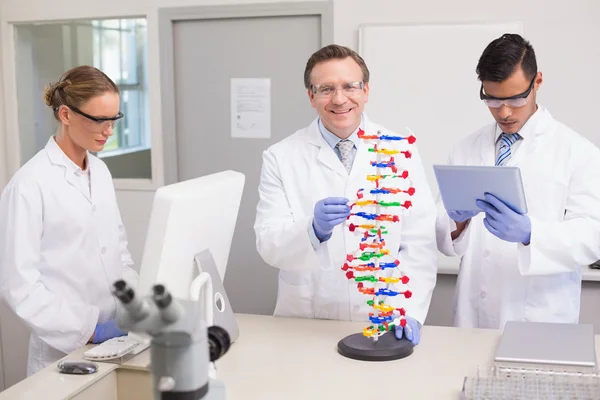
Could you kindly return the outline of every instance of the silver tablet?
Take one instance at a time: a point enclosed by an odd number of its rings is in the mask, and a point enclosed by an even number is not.
[[[434,170],[441,197],[446,210],[455,211],[482,211],[476,204],[476,199],[484,199],[484,194],[489,193],[500,199],[515,211],[521,214],[527,213],[527,206],[519,167],[473,166],[439,165],[434,165]]]

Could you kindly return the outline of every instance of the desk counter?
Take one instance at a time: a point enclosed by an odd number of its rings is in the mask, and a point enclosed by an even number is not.
[[[457,399],[465,376],[473,374],[477,367],[491,364],[500,335],[496,330],[469,329],[429,326],[423,327],[421,342],[410,357],[400,360],[378,363],[352,360],[339,355],[336,350],[337,342],[347,335],[361,331],[365,324],[353,322],[278,318],[265,316],[237,314],[241,336],[217,364],[217,375],[226,384],[227,400],[258,399],[262,400],[351,399],[363,400],[379,393],[384,397],[408,398],[429,399]],[[100,363],[99,373],[83,376],[58,374],[55,364],[1,393],[0,399],[95,399],[110,400],[123,399],[134,400],[151,398],[150,355],[147,350],[120,364]],[[79,358],[83,349],[72,354],[67,358]],[[596,335],[596,348],[600,343],[600,337]]]
[[[459,266],[458,261],[452,262],[452,258],[450,262],[445,260],[439,263],[437,273],[444,275],[458,275],[459,270]],[[590,266],[586,266],[582,268],[582,281],[587,282],[600,282],[600,269],[592,268]]]

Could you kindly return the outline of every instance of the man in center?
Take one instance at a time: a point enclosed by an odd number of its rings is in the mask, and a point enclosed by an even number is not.
[[[272,146],[264,152],[259,191],[260,197],[255,225],[257,249],[266,263],[279,269],[278,294],[274,315],[281,316],[361,321],[368,321],[368,313],[373,310],[366,303],[369,297],[359,292],[341,269],[346,261],[346,255],[358,249],[360,240],[344,223],[350,213],[349,202],[355,200],[358,189],[370,186],[366,176],[375,172],[369,161],[372,157],[367,145],[358,138],[359,129],[370,135],[380,131],[391,136],[396,134],[369,120],[364,110],[369,94],[369,71],[363,59],[351,49],[336,45],[329,45],[319,50],[310,57],[305,67],[304,82],[310,102],[318,115],[311,124]],[[389,233],[386,237],[386,246],[399,261],[401,270],[410,278],[409,287],[413,295],[408,300],[402,296],[389,297],[386,302],[396,307],[405,307],[407,314],[407,326],[396,328],[396,337],[405,337],[417,345],[420,339],[420,329],[426,318],[437,274],[437,252],[435,231],[436,209],[417,149],[413,145],[411,158],[397,157],[399,172],[407,169],[416,192],[410,199],[413,205],[407,215],[400,215],[400,222],[385,224]],[[403,214],[399,210],[383,211]]]

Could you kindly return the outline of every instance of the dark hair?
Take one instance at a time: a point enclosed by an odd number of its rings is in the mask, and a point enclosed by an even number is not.
[[[369,82],[370,74],[365,62],[361,56],[351,49],[343,46],[333,44],[324,47],[312,54],[306,65],[304,75],[304,83],[307,90],[311,85],[311,74],[312,70],[316,64],[333,59],[344,59],[350,57],[360,66],[363,76],[363,82]]]
[[[71,69],[64,73],[58,82],[51,83],[45,88],[44,99],[46,104],[53,110],[55,118],[59,121],[58,114],[58,108],[63,105],[79,108],[86,102],[92,98],[108,92],[119,94],[119,90],[116,84],[105,74],[97,68],[89,66],[79,66]]]
[[[491,42],[484,50],[479,60],[476,70],[480,81],[502,82],[508,78],[521,66],[525,76],[528,80],[532,80],[537,73],[537,65],[535,53],[531,44],[518,34],[505,34]]]

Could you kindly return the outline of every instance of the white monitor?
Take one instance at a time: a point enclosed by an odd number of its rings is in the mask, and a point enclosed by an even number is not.
[[[155,193],[145,244],[137,290],[140,296],[148,296],[154,284],[163,284],[174,297],[189,300],[191,283],[199,274],[199,269],[211,275],[215,302],[214,323],[234,332],[229,332],[233,341],[237,335],[237,326],[223,286],[227,264],[245,181],[245,175],[232,171],[225,171],[161,187]],[[205,250],[209,250],[214,262],[207,258]]]

